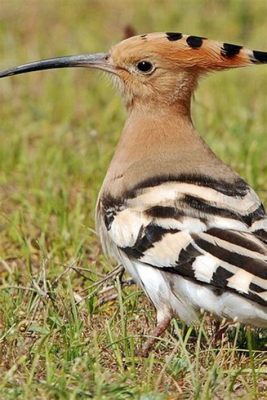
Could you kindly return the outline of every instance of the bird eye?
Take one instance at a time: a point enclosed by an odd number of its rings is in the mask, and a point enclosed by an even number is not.
[[[136,66],[136,67],[138,71],[144,73],[144,74],[148,74],[154,71],[154,67],[152,63],[148,61],[142,60],[144,61],[139,61]]]

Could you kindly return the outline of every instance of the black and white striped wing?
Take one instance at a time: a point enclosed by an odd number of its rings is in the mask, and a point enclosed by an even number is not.
[[[267,306],[267,221],[263,207],[254,191],[247,186],[244,181],[239,180],[233,185],[220,182],[201,176],[184,176],[177,179],[165,178],[144,182],[126,195],[123,201],[116,201],[111,198],[102,201],[102,212],[105,216],[105,223],[109,238],[114,245],[130,259],[137,260],[143,264],[186,277],[192,281],[207,285],[219,292],[231,291],[251,300],[263,306]]]

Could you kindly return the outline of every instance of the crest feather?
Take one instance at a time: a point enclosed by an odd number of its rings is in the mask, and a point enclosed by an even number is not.
[[[163,56],[171,61],[176,61],[178,66],[182,68],[195,68],[201,70],[218,70],[230,68],[235,68],[247,66],[254,64],[262,64],[267,63],[267,52],[253,50],[245,48],[243,46],[224,42],[220,42],[197,36],[183,34],[178,32],[168,32],[164,33],[155,33],[139,35],[128,39],[120,43],[120,46],[125,47],[125,52],[131,48],[136,49],[136,47],[143,46],[147,54],[154,53]]]

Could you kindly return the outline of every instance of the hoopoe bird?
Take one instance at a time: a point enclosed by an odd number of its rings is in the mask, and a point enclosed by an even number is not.
[[[200,311],[205,310],[216,318],[229,320],[258,327],[267,327],[267,219],[263,205],[252,188],[228,166],[218,159],[198,134],[193,125],[190,113],[191,98],[199,78],[207,72],[267,63],[267,52],[249,50],[237,45],[212,41],[202,37],[169,32],[138,35],[125,40],[116,45],[107,53],[101,53],[62,57],[34,62],[3,71],[0,77],[53,68],[76,67],[96,68],[110,73],[122,94],[129,114],[98,198],[96,213],[97,228],[104,251],[124,266],[154,305],[157,313],[157,324],[152,334],[153,339],[162,334],[168,326],[172,317],[177,316],[188,324],[198,321]],[[143,355],[147,354],[153,343],[152,337],[143,346]]]

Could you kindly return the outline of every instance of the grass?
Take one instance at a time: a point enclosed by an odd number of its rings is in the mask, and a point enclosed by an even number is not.
[[[94,284],[114,268],[101,253],[99,242],[94,230],[94,208],[98,192],[125,118],[121,101],[100,74],[82,70],[63,70],[31,74],[0,81],[1,118],[0,138],[0,399],[138,399],[143,400],[190,399],[264,399],[267,388],[267,356],[264,350],[265,332],[245,332],[243,328],[230,331],[227,340],[216,347],[211,341],[212,322],[205,316],[199,329],[187,328],[175,319],[167,334],[162,338],[147,360],[135,357],[135,350],[154,322],[154,311],[137,287],[122,288],[116,279],[113,284],[119,298],[114,302],[99,306],[100,292]],[[73,53],[103,51],[122,38],[125,25],[132,24],[138,32],[157,31],[181,31],[236,43],[243,43],[253,48],[266,49],[265,37],[267,4],[264,0],[244,1],[238,0],[136,1],[80,0],[72,1],[3,0],[0,9],[0,51],[2,68],[35,59]],[[194,123],[216,153],[242,175],[255,189],[266,204],[267,148],[266,128],[267,124],[266,101],[267,74],[264,66],[215,74],[202,81],[194,99]]]

